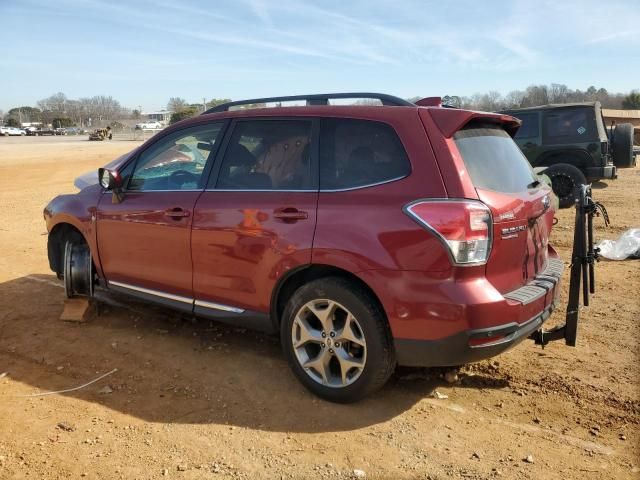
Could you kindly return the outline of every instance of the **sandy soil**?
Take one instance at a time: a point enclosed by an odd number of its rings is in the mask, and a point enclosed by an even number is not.
[[[439,371],[403,370],[382,391],[356,405],[343,406],[322,402],[305,391],[290,373],[274,338],[184,317],[118,297],[121,306],[104,307],[100,315],[81,325],[60,322],[64,290],[49,270],[46,258],[46,233],[42,215],[43,206],[58,193],[75,191],[71,181],[78,175],[103,164],[138,144],[130,141],[89,142],[82,138],[0,138],[0,376],[0,441],[0,478],[309,478],[342,478],[437,479],[448,478],[585,479],[640,478],[640,406],[639,375],[640,261],[602,262],[598,265],[598,291],[590,308],[583,310],[577,349],[556,342],[543,350],[528,342],[497,358],[465,368],[456,384],[445,384]],[[640,227],[640,169],[622,171],[618,180],[599,185],[595,196],[607,205],[614,225],[606,232],[598,222],[598,238],[613,238],[630,226]],[[573,213],[562,211],[552,238],[565,260],[569,258]],[[78,386],[117,367],[118,371],[88,387],[67,394],[33,397],[24,395]],[[562,307],[551,321],[562,320]]]

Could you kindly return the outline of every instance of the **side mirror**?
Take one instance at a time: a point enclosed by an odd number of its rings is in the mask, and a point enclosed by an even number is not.
[[[122,180],[117,171],[112,171],[101,167],[98,171],[98,176],[100,184],[102,187],[108,190],[112,190],[112,203],[119,203],[123,200],[124,196],[121,188],[122,184]]]
[[[98,176],[100,184],[103,188],[111,190],[118,188],[120,185],[120,178],[117,172],[113,171],[103,168],[98,168]]]

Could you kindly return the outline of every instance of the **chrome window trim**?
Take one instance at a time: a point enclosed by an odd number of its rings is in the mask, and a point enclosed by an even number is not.
[[[328,192],[326,193],[339,192],[350,191],[355,190],[377,186],[401,180],[408,177],[410,174],[401,176],[382,181],[369,184],[352,187],[343,188],[337,189],[320,189],[320,192]]]
[[[235,313],[240,314],[246,311],[243,309],[218,303],[205,301],[201,300],[195,300],[194,305],[197,306],[212,309]]]
[[[190,298],[171,294],[158,291],[115,281],[108,281],[108,285],[111,285],[131,290],[172,300],[184,303],[193,304],[194,300]]]

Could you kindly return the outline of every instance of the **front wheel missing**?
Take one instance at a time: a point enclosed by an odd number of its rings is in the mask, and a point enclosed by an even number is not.
[[[68,241],[65,245],[64,256],[64,268],[63,272],[65,292],[66,296],[70,298],[77,296],[93,297],[93,280],[94,274],[92,261],[89,246],[85,243],[76,243]]]

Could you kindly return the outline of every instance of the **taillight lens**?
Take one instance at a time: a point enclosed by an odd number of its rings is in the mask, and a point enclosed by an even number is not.
[[[486,263],[490,253],[492,238],[492,219],[490,209],[482,202],[471,200],[421,200],[407,205],[404,210],[413,219],[437,236],[447,248],[454,263],[458,265],[478,265]]]

